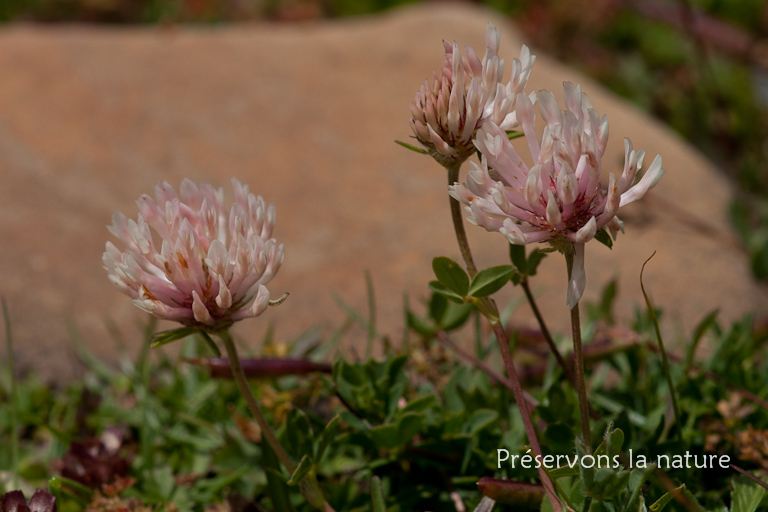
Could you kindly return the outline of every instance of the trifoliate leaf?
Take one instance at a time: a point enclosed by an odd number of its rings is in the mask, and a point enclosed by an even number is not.
[[[446,257],[435,257],[432,262],[433,271],[439,282],[448,289],[461,297],[466,296],[469,289],[470,280],[467,274],[461,266],[456,262]]]

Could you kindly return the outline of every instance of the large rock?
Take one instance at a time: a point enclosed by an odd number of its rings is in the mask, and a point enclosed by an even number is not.
[[[238,333],[256,345],[268,322],[276,322],[278,337],[291,338],[312,325],[339,326],[345,315],[332,298],[332,291],[363,312],[366,308],[364,269],[371,269],[376,289],[379,331],[397,340],[402,330],[402,297],[407,291],[414,306],[425,296],[433,255],[459,257],[448,214],[445,172],[431,160],[396,146],[392,140],[408,138],[409,103],[418,87],[442,63],[442,37],[482,51],[486,22],[502,27],[502,57],[517,57],[523,39],[508,22],[488,10],[462,5],[417,6],[377,17],[299,25],[254,24],[220,27],[132,28],[8,26],[0,35],[0,147],[0,230],[0,290],[9,303],[20,366],[40,366],[46,374],[65,378],[77,371],[67,319],[77,326],[86,345],[103,357],[114,353],[116,345],[105,327],[106,318],[116,321],[132,350],[139,344],[142,313],[108,283],[100,261],[114,209],[136,217],[135,199],[161,179],[176,185],[185,177],[229,188],[229,177],[236,176],[278,207],[277,238],[286,245],[286,263],[270,287],[274,294],[291,291],[289,302],[239,326]],[[675,135],[580,74],[538,54],[529,89],[548,88],[561,95],[561,81],[581,82],[598,110],[609,115],[612,137],[603,166],[621,172],[624,135],[652,155],[662,153],[668,174],[647,200],[623,213],[628,228],[611,251],[594,242],[587,248],[588,299],[594,299],[613,276],[620,276],[619,314],[626,320],[641,300],[638,279],[641,263],[655,250],[659,252],[646,271],[646,283],[672,329],[688,329],[709,310],[720,307],[722,320],[736,319],[748,311],[767,311],[768,299],[751,280],[744,256],[732,240],[726,220],[729,185],[708,162]],[[565,266],[561,257],[549,257],[533,284],[545,313],[557,329],[566,329]],[[502,237],[467,227],[480,265],[505,263],[507,247]],[[704,219],[710,226],[705,233],[690,228],[676,209]],[[362,331],[352,331],[345,340],[360,354],[365,339]],[[518,323],[534,324],[524,303],[516,313]],[[501,302],[521,296],[518,290],[509,290]]]

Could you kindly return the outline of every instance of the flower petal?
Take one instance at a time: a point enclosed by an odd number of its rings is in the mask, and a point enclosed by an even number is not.
[[[595,217],[592,217],[586,224],[575,233],[574,238],[575,242],[583,244],[592,239],[595,235],[597,231],[597,222]]]
[[[654,160],[639,182],[621,195],[620,207],[635,201],[641,198],[652,188],[658,183],[665,173],[667,171],[661,167],[662,163],[661,155],[659,153]]]

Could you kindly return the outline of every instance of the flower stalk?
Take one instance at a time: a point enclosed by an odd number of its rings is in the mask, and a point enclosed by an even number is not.
[[[477,273],[477,269],[475,265],[469,245],[464,226],[461,211],[461,204],[454,198],[449,195],[450,208],[454,229],[461,254],[468,272],[470,278],[474,278]],[[448,183],[449,187],[458,181],[461,163],[446,166],[448,173]]]
[[[500,320],[498,308],[494,300],[489,297],[479,298],[476,306],[489,322],[495,334],[510,383],[513,394],[521,415],[527,437],[534,455],[543,455],[532,420],[531,410],[525,396],[509,347],[509,340],[505,329]],[[463,220],[460,213],[458,201],[451,197],[451,209],[453,224],[459,246],[467,268],[470,278],[474,278],[477,272],[463,225]],[[562,509],[551,480],[543,468],[539,468],[538,473],[554,512],[560,512]],[[460,164],[447,167],[450,183],[454,183],[458,176]]]
[[[601,160],[608,143],[608,119],[600,116],[580,87],[566,81],[564,85],[565,109],[561,110],[552,93],[545,90],[539,91],[537,97],[540,114],[546,125],[542,137],[537,137],[535,103],[527,94],[517,93],[515,117],[525,137],[533,164],[530,168],[510,142],[505,129],[488,120],[479,128],[473,141],[481,155],[480,165],[473,163],[466,184],[449,184],[449,194],[464,205],[470,222],[492,232],[498,232],[514,245],[546,242],[565,255],[568,273],[566,301],[571,313],[575,363],[575,385],[578,391],[583,441],[590,451],[589,405],[587,400],[578,305],[586,286],[586,276],[584,268],[585,244],[594,238],[607,238],[606,229],[615,237],[624,226],[616,214],[620,207],[642,198],[664,175],[661,157],[657,156],[642,177],[635,183],[645,155],[644,151],[635,151],[629,139],[625,139],[625,166],[619,178],[610,173],[606,190],[600,183],[602,171]],[[530,290],[523,286],[532,305]]]
[[[237,384],[240,391],[244,398],[251,413],[256,420],[261,429],[262,435],[281,463],[291,475],[295,472],[296,466],[277,438],[273,430],[267,421],[261,409],[252,392],[242,367],[236,347],[229,331],[225,330],[217,333],[224,344],[231,368],[232,375]],[[310,504],[321,510],[332,511],[333,509],[326,503],[313,471],[302,480],[299,486],[302,493]]]
[[[520,282],[530,306],[539,325],[542,333],[551,351],[567,378],[576,389],[577,387],[577,382],[570,367],[567,363],[557,347],[554,341],[535,300],[529,284],[527,276],[523,276]]]
[[[266,419],[258,403],[253,395],[242,367],[236,347],[229,331],[223,331],[218,333],[218,335],[224,344],[230,364],[233,377],[236,382],[241,393],[245,399],[248,407],[251,413],[256,420],[260,427],[264,438],[270,446],[280,461],[291,474],[295,471],[296,466],[278,440]]]
[[[523,420],[524,428],[534,456],[543,456],[532,420],[531,410],[524,394],[509,348],[509,341],[505,330],[500,320],[497,318],[493,320],[489,319],[500,349],[507,373],[512,385],[512,390]],[[554,511],[558,512],[562,510],[560,503],[552,483],[543,467],[538,469],[539,477]],[[488,299],[493,304],[495,308],[495,301]]]
[[[570,310],[573,342],[576,389],[578,393],[582,435],[587,452],[591,452],[591,437],[589,419],[589,407],[587,398],[581,332],[579,306],[578,300]],[[565,255],[568,277],[569,283],[573,272],[574,260],[574,255],[573,251],[566,251]]]

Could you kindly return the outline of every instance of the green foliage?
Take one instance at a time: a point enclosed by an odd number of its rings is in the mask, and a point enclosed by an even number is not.
[[[442,330],[448,332],[461,327],[467,320],[474,309],[472,305],[468,303],[459,303],[447,300],[445,295],[441,293],[435,292],[431,296],[428,305],[428,310],[426,318],[420,318],[409,309],[406,313],[408,327],[421,335],[429,337],[434,336],[438,331]]]
[[[536,249],[526,256],[526,250],[525,246],[510,244],[509,249],[510,260],[517,271],[512,280],[515,284],[519,284],[522,279],[535,276],[537,271],[538,266],[546,255],[553,251],[551,248],[545,249]]]
[[[610,249],[612,248],[613,242],[611,237],[605,229],[601,229],[595,234],[595,239]]]
[[[408,322],[419,337],[407,350],[393,350],[384,359],[354,362],[338,356],[330,377],[306,376],[254,381],[254,389],[298,469],[290,475],[262,445],[233,382],[209,379],[203,369],[169,360],[160,349],[149,353],[150,360],[122,358],[120,371],[83,352],[91,371],[85,379],[55,390],[30,375],[17,381],[20,432],[18,474],[22,484],[45,488],[52,474],[52,463],[63,456],[71,441],[98,434],[108,427],[121,426],[131,433],[122,453],[130,457],[130,475],[137,481],[121,494],[157,509],[171,502],[182,510],[203,510],[205,504],[221,503],[238,495],[266,510],[305,512],[311,509],[296,488],[305,477],[317,480],[335,510],[455,510],[456,495],[471,510],[482,499],[475,483],[483,476],[528,483],[538,481],[535,469],[497,461],[497,449],[504,448],[514,455],[525,455],[527,442],[510,392],[483,371],[450,357],[436,340],[438,331],[448,331],[459,340],[465,331],[457,329],[478,314],[471,304],[455,303],[433,292],[420,316],[409,310]],[[742,432],[768,430],[768,412],[730,391],[737,385],[765,399],[768,377],[765,349],[752,334],[752,321],[748,318],[724,330],[713,313],[706,315],[685,341],[715,348],[707,360],[698,360],[692,351],[670,351],[671,376],[680,399],[679,440],[674,437],[669,414],[669,390],[662,361],[654,350],[654,325],[647,313],[638,314],[635,334],[589,359],[590,399],[598,417],[592,430],[606,432],[592,455],[619,461],[610,467],[561,466],[549,471],[563,499],[575,510],[638,512],[653,505],[657,510],[685,510],[675,495],[707,510],[753,512],[767,509],[762,489],[722,468],[675,467],[662,469],[678,490],[662,484],[654,467],[658,455],[717,453],[730,456],[733,463],[744,449]],[[576,391],[560,373],[549,368],[542,374],[531,373],[526,388],[539,403],[533,413],[544,455],[588,455],[576,442],[579,419]],[[63,512],[81,510],[95,495],[58,478],[50,483]],[[4,372],[0,385],[0,432],[10,431],[9,380]],[[205,341],[193,336],[182,343],[182,357],[192,358],[210,354]],[[590,306],[601,320],[607,317],[615,290],[609,284],[599,304]],[[510,267],[488,269],[485,283],[509,280]],[[0,442],[0,466],[10,467],[10,446]],[[515,255],[515,274],[535,266]],[[487,351],[488,341],[479,330],[471,342]],[[648,467],[628,467],[630,454],[635,465],[640,456],[647,458]],[[759,458],[740,462],[749,472],[761,464]],[[288,352],[301,356],[299,341]],[[586,328],[602,338],[599,325]],[[497,357],[487,361],[501,372]]]
[[[473,280],[469,288],[469,295],[476,297],[485,297],[491,295],[502,288],[510,279],[517,270],[511,265],[501,265],[480,270]]]
[[[465,303],[478,304],[477,300],[491,295],[501,289],[517,272],[516,268],[511,265],[502,265],[490,267],[479,271],[471,281],[469,276],[458,263],[446,257],[438,257],[433,259],[432,266],[437,280],[429,283],[430,290],[456,303]]]
[[[733,479],[732,487],[733,485],[731,512],[755,512],[758,508],[761,502],[768,492],[767,490],[742,475]]]
[[[376,476],[374,476],[371,481],[371,485],[372,491],[371,495],[372,501],[372,512],[386,512],[387,508],[386,509],[384,494],[382,486],[380,479]]]
[[[435,257],[432,263],[433,270],[437,279],[441,285],[454,294],[460,297],[464,297],[468,294],[470,282],[469,277],[464,269],[456,262],[446,257]]]

